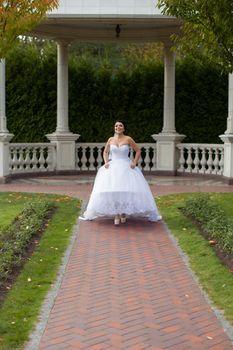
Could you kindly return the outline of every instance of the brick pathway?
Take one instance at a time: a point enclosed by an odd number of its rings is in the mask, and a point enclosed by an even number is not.
[[[169,235],[163,222],[157,223],[152,223],[139,220],[129,220],[126,224],[119,227],[114,226],[111,220],[100,220],[89,222],[81,221],[61,285],[49,315],[48,321],[38,347],[32,349],[49,350],[77,350],[81,349],[100,350],[115,350],[164,349],[179,350],[188,349],[205,350],[209,349],[222,350],[233,349],[232,344],[188,269]],[[57,186],[18,183],[6,185],[0,185],[0,190],[47,192],[64,193],[81,197],[86,199],[90,192],[91,186],[87,184],[83,185]],[[213,183],[203,185],[190,183],[187,187],[174,185],[152,185],[153,192],[160,195],[165,193],[199,191],[233,191],[233,186],[221,185],[217,186]]]
[[[125,226],[115,227],[110,220],[94,222],[81,222],[77,239],[67,266],[65,275],[54,306],[50,314],[49,321],[40,344],[40,350],[63,349],[71,350],[84,349],[96,350],[107,349],[130,349],[134,350],[145,349],[170,349],[174,350],[193,349],[212,349],[221,350],[233,349],[231,344],[211,309],[203,297],[197,285],[169,237],[163,223],[150,223],[139,221],[129,221]]]

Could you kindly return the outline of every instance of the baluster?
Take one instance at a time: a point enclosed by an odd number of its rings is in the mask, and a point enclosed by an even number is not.
[[[217,175],[219,170],[219,149],[217,148],[214,149],[215,153],[215,157],[213,162],[213,166],[212,173]]]
[[[13,173],[15,169],[16,152],[16,151],[14,147],[10,147],[9,150],[10,150],[9,155],[9,169],[11,173]]]
[[[144,162],[144,158],[141,156],[138,162],[138,167],[142,170],[144,170],[145,167]],[[141,147],[141,154],[143,154],[145,149],[144,147]]]
[[[82,161],[84,150],[83,152],[83,147],[79,145],[77,145],[76,150],[76,164],[77,168],[81,171],[82,169],[82,165],[83,165]]]
[[[18,166],[19,171],[22,172],[23,172],[24,168],[24,150],[25,149],[21,148],[19,150]]]
[[[82,163],[81,167],[82,171],[86,171],[88,170],[87,163],[88,160],[87,157],[88,146],[86,149],[83,145],[82,150],[82,156],[81,161]]]
[[[25,162],[24,160],[25,167],[24,169],[27,173],[29,169],[30,171],[30,148],[26,147],[24,151],[25,151]]]
[[[39,166],[39,170],[42,170],[42,172],[45,168],[45,164],[46,162],[44,154],[44,149],[45,151],[44,147],[40,147],[38,148],[39,156],[39,160],[38,158]]]
[[[201,150],[201,158],[200,165],[201,163],[201,168],[199,172],[201,173],[205,173],[206,171],[206,166],[207,162],[206,157],[206,151],[205,147],[202,147]]]
[[[180,166],[179,165],[178,172],[184,172],[185,170],[185,165],[184,167],[185,163],[184,153],[185,147],[183,146],[178,146],[178,147],[180,154],[179,160],[178,162]]]
[[[17,172],[18,172],[19,164],[19,151],[17,147],[14,149],[14,155],[13,159],[14,165],[14,171]]]
[[[97,160],[96,158],[97,165],[97,169],[99,169],[101,167],[103,159],[102,156],[102,146],[100,145],[98,146],[97,147]]]
[[[79,165],[78,162],[79,164],[79,159],[78,150],[79,148],[77,144],[75,144],[75,169],[79,169]]]
[[[193,173],[198,173],[199,171],[199,147],[193,147],[193,149],[195,153],[195,157],[193,161],[194,166]]]
[[[144,148],[146,153],[145,155],[144,162],[145,164],[144,169],[145,171],[149,171],[150,169],[150,157],[149,155],[150,147],[146,147]]]
[[[157,169],[157,150],[156,145],[157,144],[153,145],[152,150],[153,148],[153,153],[151,161],[152,163],[151,171],[153,171]]]
[[[48,171],[52,171],[53,169],[53,155],[51,147],[47,147],[47,157],[46,161],[47,165],[47,169]]]
[[[208,150],[208,157],[207,164],[208,168],[206,169],[206,173],[211,174],[212,174],[213,170],[213,164],[214,166],[213,157],[213,149],[211,148],[206,149]],[[215,155],[215,160],[216,158],[216,153]]]
[[[222,175],[224,170],[224,148],[222,147],[223,148],[219,148],[219,155],[220,159],[219,164],[219,168],[218,175]]]
[[[34,148],[32,148],[32,157],[31,161],[32,167],[32,171],[37,171],[37,161],[38,163],[37,158],[37,150]]]
[[[191,174],[192,170],[192,162],[193,164],[192,155],[192,147],[189,147],[188,150],[188,155],[186,163],[187,163],[187,167],[185,171],[188,172],[190,172]]]
[[[11,160],[10,164],[11,168],[11,170],[13,173],[16,167],[17,157],[17,152],[15,148],[11,147],[10,150],[11,158],[10,156]]]
[[[90,150],[89,165],[89,170],[92,171],[96,170],[96,168],[94,164],[95,163],[94,152],[95,146],[90,146]]]

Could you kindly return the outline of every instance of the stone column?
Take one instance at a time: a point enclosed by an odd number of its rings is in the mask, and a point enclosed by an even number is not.
[[[68,43],[58,43],[57,46],[57,124],[56,133],[65,133],[69,132],[68,117]]]
[[[175,125],[175,54],[171,50],[170,46],[164,46],[164,92],[163,127],[161,133],[152,135],[153,139],[157,142],[157,171],[173,175],[176,173],[178,157],[178,151],[176,148],[176,144],[182,141],[185,135],[181,135],[176,132]]]
[[[230,75],[229,73],[228,94],[228,112],[227,125],[227,129],[224,134],[219,136],[224,143],[224,169],[223,176],[227,179],[229,183],[233,184],[233,73],[231,73]]]
[[[1,58],[0,63],[0,183],[5,181],[6,178],[9,173],[9,141],[12,139],[13,135],[12,133],[11,135],[7,129],[6,113],[5,104],[5,60]]]
[[[163,122],[163,126],[162,133],[176,133],[175,126],[175,54],[171,50],[169,47],[165,47],[164,50],[164,99]]]
[[[56,170],[60,171],[75,170],[75,142],[79,137],[81,135],[75,134],[69,131],[68,96],[68,42],[58,42],[57,45],[57,123],[56,130],[53,134],[45,135],[51,142],[56,144]]]
[[[0,62],[0,134],[10,132],[7,130],[6,121],[6,117],[5,98],[5,61],[3,58]]]

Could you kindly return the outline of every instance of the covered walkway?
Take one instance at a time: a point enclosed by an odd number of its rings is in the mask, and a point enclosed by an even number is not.
[[[111,349],[130,349],[134,350],[145,349],[170,349],[174,350],[193,349],[202,350],[206,349],[225,350],[233,348],[230,338],[233,330],[221,319],[217,318],[215,311],[210,305],[190,270],[165,223],[150,223],[134,219],[119,227],[115,227],[110,220],[103,220],[78,223],[71,245],[67,253],[58,279],[48,296],[36,329],[27,348],[31,350],[41,349],[52,350],[67,349],[71,350],[86,349],[98,350]],[[21,179],[6,185],[0,185],[0,191],[44,192],[66,194],[87,200],[91,190],[93,177],[42,177],[31,179]],[[150,177],[148,181],[155,196],[171,193],[204,191],[223,192],[233,192],[233,186],[229,186],[219,181],[196,178]]]

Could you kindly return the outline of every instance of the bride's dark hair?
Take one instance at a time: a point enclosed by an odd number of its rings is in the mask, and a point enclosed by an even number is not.
[[[124,127],[125,130],[126,128],[126,126],[124,121],[120,120],[116,120],[114,124],[115,125],[117,123],[121,123]]]

